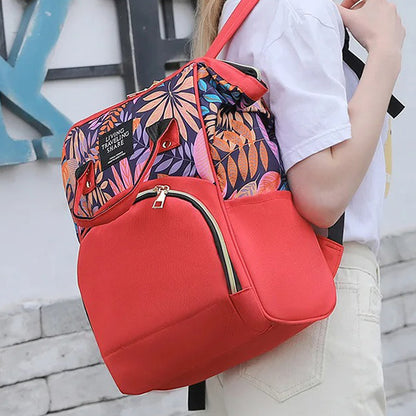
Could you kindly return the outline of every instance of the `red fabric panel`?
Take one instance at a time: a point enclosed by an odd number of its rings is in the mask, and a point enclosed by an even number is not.
[[[248,328],[244,326],[229,302],[224,300],[202,309],[197,313],[183,320],[178,320],[173,326],[165,328],[118,350],[104,358],[118,384],[121,391],[131,394],[139,394],[157,388],[159,389],[164,386],[176,385],[178,379],[184,372],[193,369],[191,378],[187,375],[187,379],[197,380],[205,378],[205,371],[198,370],[202,363],[209,362],[216,362],[215,357],[225,351],[233,350],[239,345],[248,341],[253,334]],[[220,361],[212,367],[218,369],[228,365],[227,361]]]
[[[304,322],[327,315],[334,309],[336,297],[333,277],[324,257],[316,236],[310,225],[297,211],[292,202],[292,194],[288,191],[272,192],[224,201],[240,249],[249,270],[252,281],[266,312],[270,318],[281,321]]]
[[[336,242],[329,239],[323,236],[318,236],[318,240],[322,251],[325,257],[333,277],[335,277],[339,267],[343,253],[344,247]]]
[[[223,297],[229,297],[225,276],[210,229],[201,214],[189,202],[168,196],[163,209],[152,209],[155,196],[136,203],[126,213],[110,223],[95,227],[84,238],[80,247],[78,274],[80,290],[85,302],[97,338],[101,340],[101,349],[105,355],[124,345],[183,319],[216,302]],[[106,298],[106,305],[101,300]],[[153,303],[157,298],[157,306]]]

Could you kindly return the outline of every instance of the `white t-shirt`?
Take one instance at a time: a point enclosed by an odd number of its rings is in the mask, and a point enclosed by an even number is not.
[[[351,126],[348,113],[348,103],[358,84],[358,76],[341,60],[345,34],[342,19],[336,4],[331,0],[260,0],[241,27],[223,49],[217,58],[254,66],[260,70],[264,81],[269,89],[264,98],[276,120],[275,133],[281,149],[283,162],[286,171],[299,161],[319,151],[351,138]],[[386,173],[383,147],[388,131],[388,114],[386,114],[384,125],[374,157],[366,175],[347,208],[345,214],[344,241],[356,241],[368,245],[377,255],[379,247],[379,230],[384,199]],[[226,0],[219,23],[220,29],[240,0]]]

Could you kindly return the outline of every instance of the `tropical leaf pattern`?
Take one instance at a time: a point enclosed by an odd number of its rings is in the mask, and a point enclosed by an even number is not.
[[[90,218],[114,196],[135,185],[150,154],[149,139],[146,128],[160,119],[174,117],[178,122],[181,146],[158,154],[147,178],[152,180],[162,174],[181,176],[198,176],[193,155],[195,138],[202,127],[195,98],[193,66],[189,65],[175,75],[154,86],[144,93],[123,102],[72,128],[65,139],[62,157],[62,176],[70,210],[74,212],[76,185],[75,170],[89,161],[94,161],[95,187],[89,194],[81,196],[77,212],[77,216]],[[99,137],[121,124],[133,119],[133,154],[102,171],[99,153]],[[204,163],[200,154],[199,161]]]
[[[191,176],[206,179],[213,183],[218,182],[224,199],[251,196],[257,193],[288,189],[286,177],[280,157],[280,152],[274,133],[274,118],[262,100],[254,101],[247,96],[238,85],[232,85],[202,61],[189,63],[175,73],[123,102],[104,110],[73,126],[65,138],[62,155],[62,178],[70,210],[82,218],[91,218],[117,195],[134,187],[150,155],[150,143],[146,128],[159,120],[173,117],[177,121],[180,135],[180,146],[158,154],[145,180],[174,176]],[[133,150],[130,155],[103,169],[99,151],[99,138],[121,124],[132,120]],[[74,171],[92,161],[95,185],[91,191],[79,198],[78,206],[74,207],[77,182]],[[89,231],[75,225],[78,237]]]
[[[200,103],[205,124],[212,158],[224,199],[234,198],[253,195],[257,193],[289,189],[274,131],[274,117],[267,108],[263,100],[254,101],[247,97],[238,86],[232,85],[223,79],[210,68],[199,63],[198,74],[198,86],[200,97]]]

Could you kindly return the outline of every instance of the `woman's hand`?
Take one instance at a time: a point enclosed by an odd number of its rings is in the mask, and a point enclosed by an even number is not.
[[[362,0],[357,4],[357,0],[344,0],[338,7],[343,21],[345,25],[351,32],[354,37],[368,52],[381,49],[384,51],[400,53],[406,33],[405,29],[397,12],[396,5],[386,0]]]

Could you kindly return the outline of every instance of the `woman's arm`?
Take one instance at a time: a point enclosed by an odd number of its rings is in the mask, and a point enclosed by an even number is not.
[[[291,167],[287,173],[295,204],[302,216],[319,227],[326,228],[333,225],[342,214],[365,176],[374,154],[379,138],[390,98],[401,67],[401,49],[405,33],[395,6],[385,0],[367,0],[364,6],[357,10],[350,10],[340,7],[341,14],[345,24],[357,39],[369,52],[367,62],[358,86],[348,105],[348,111],[351,124],[351,138],[306,158]],[[345,0],[342,5],[352,5],[351,1]]]

